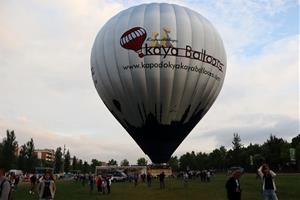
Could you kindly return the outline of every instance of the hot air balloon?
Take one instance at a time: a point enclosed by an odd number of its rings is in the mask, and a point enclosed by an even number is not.
[[[152,3],[139,5],[120,12],[109,20],[101,29],[97,35],[91,52],[91,67],[94,84],[104,104],[127,131],[153,163],[166,163],[172,154],[214,103],[222,87],[226,71],[226,55],[221,37],[209,21],[198,13],[188,8],[172,4],[160,3]]]

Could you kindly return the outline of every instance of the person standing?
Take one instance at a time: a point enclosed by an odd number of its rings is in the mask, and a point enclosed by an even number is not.
[[[110,177],[107,176],[105,179],[106,183],[107,187],[106,185],[107,189],[107,194],[110,194],[111,190],[111,181]]]
[[[106,178],[105,176],[102,180],[102,185],[101,183],[102,191],[103,196],[106,192],[107,188],[107,186]]]
[[[31,194],[35,194],[36,188],[37,178],[35,174],[34,173],[31,177],[30,175],[30,189],[29,193]]]
[[[138,173],[135,173],[134,176],[134,186],[136,187],[138,184],[138,180],[139,176]]]
[[[275,182],[274,180],[276,175],[270,168],[267,164],[263,164],[258,170],[258,173],[261,178],[263,185],[262,184],[263,194],[264,200],[278,200],[276,193],[275,194],[276,188]]]
[[[102,192],[102,186],[101,188],[102,183],[102,179],[101,175],[98,175],[98,177],[96,181],[96,185],[97,185],[98,192]]]
[[[0,200],[10,200],[11,198],[11,189],[12,191],[11,185],[9,181],[5,176],[5,170],[1,165],[0,168]]]
[[[14,181],[14,190],[17,190],[19,182],[20,182],[20,178],[19,175],[16,175]]]
[[[183,175],[184,187],[187,187],[188,183],[189,176],[188,173],[189,172],[185,172]]]
[[[206,177],[208,178],[206,178],[207,182],[210,182],[211,173],[209,169],[206,173]]]
[[[89,191],[91,194],[93,192],[94,184],[94,179],[93,175],[90,174],[88,177],[88,181]]]
[[[242,170],[241,169],[237,169],[233,171],[231,176],[227,181],[225,187],[226,187],[227,195],[228,200],[241,200],[241,189],[240,182],[239,180],[242,174]]]
[[[86,174],[82,174],[81,178],[82,184],[82,186],[84,186],[86,181]]]
[[[152,176],[150,172],[147,172],[147,183],[148,187],[151,187],[152,181]]]
[[[163,171],[160,175],[159,173],[160,188],[161,189],[165,188],[165,182],[164,181],[165,177],[165,173]]]
[[[39,194],[40,200],[53,200],[55,195],[56,187],[54,181],[50,178],[51,176],[49,172],[46,172],[44,176],[41,180],[39,184],[38,190]]]

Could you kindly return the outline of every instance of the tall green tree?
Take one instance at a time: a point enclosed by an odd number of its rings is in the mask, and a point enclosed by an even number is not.
[[[2,157],[2,164],[5,169],[8,170],[16,167],[16,154],[18,145],[14,131],[10,131],[8,130],[7,129],[6,136],[3,140],[2,153],[1,151]]]
[[[201,170],[211,168],[209,160],[209,154],[201,152],[200,152],[196,154],[192,151],[190,155],[191,163],[192,164],[190,164],[188,169],[195,170]]]
[[[284,149],[285,142],[282,138],[278,138],[275,136],[271,134],[269,139],[264,143],[262,147],[263,149],[263,155],[266,159],[266,161],[272,168],[277,170],[283,168],[281,167],[285,164],[283,160],[282,161],[281,152],[285,150]]]
[[[144,157],[142,157],[137,160],[137,165],[142,166],[146,166],[148,162]]]
[[[93,172],[95,172],[96,168],[96,166],[100,166],[101,164],[101,162],[100,161],[96,159],[92,159],[91,161],[91,165],[90,165],[92,173]]]
[[[26,164],[25,171],[28,172],[34,172],[35,170],[35,168],[37,164],[37,157],[35,153],[35,148],[33,139],[31,138],[26,144]]]
[[[241,143],[241,139],[238,133],[234,133],[233,135],[234,135],[232,143],[233,147],[233,150],[240,150],[241,149],[243,145]]]
[[[78,171],[79,169],[82,173],[83,171],[83,161],[80,159],[79,158],[78,165]]]
[[[78,170],[78,164],[77,161],[78,163],[76,156],[73,156],[72,161],[72,170]]]
[[[297,137],[292,138],[291,147],[294,148],[295,148],[296,165],[296,169],[300,171],[300,134],[296,136]]]
[[[63,155],[61,146],[60,148],[59,146],[56,150],[55,154],[55,158],[54,169],[55,173],[60,173],[62,171],[63,161],[62,157]]]
[[[209,168],[213,168],[220,169],[224,170],[226,167],[226,149],[224,146],[222,146],[218,149],[216,149],[212,151],[209,155]]]
[[[88,161],[84,161],[83,167],[83,171],[82,169],[83,173],[89,173],[90,172],[89,167],[90,167],[88,163],[86,162]]]
[[[71,158],[69,150],[68,149],[64,159],[64,172],[68,173],[70,171],[71,167]]]
[[[25,144],[21,146],[20,153],[18,157],[17,162],[18,169],[19,169],[25,172],[25,170],[27,159],[27,148],[26,144]]]
[[[111,166],[117,166],[118,165],[116,160],[112,159],[108,161],[108,165]]]
[[[189,170],[190,168],[190,163],[194,162],[191,160],[193,159],[190,152],[188,152],[184,154],[180,157],[179,161],[180,163],[180,170],[182,171]]]
[[[296,137],[292,138],[291,146],[295,148],[296,147],[299,145],[300,145],[300,135],[299,133]]]
[[[121,161],[120,166],[129,166],[129,161],[126,159],[125,159]]]
[[[233,135],[233,139],[232,143],[233,147],[232,146],[232,151],[228,152],[231,154],[231,160],[230,162],[232,166],[242,166],[240,165],[244,162],[242,162],[242,151],[243,145],[241,143],[241,139],[238,133],[234,133]]]
[[[0,163],[3,163],[3,160],[4,158],[2,154],[3,149],[3,145],[1,141],[0,144]]]
[[[172,169],[174,171],[178,171],[179,169],[179,161],[177,157],[177,156],[172,157],[174,156],[172,156],[168,162],[168,164]]]

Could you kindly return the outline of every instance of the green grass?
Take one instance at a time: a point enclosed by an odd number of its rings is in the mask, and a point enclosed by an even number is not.
[[[226,181],[228,177],[224,175],[218,175],[212,178],[211,182],[207,183],[201,183],[199,179],[189,181],[188,186],[184,188],[182,180],[178,179],[166,179],[166,188],[162,190],[159,188],[159,184],[157,180],[154,180],[151,188],[147,188],[146,184],[139,183],[137,187],[134,187],[133,183],[113,183],[111,190],[112,190],[111,195],[106,195],[98,194],[95,189],[92,194],[89,194],[87,185],[83,186],[78,182],[78,183],[71,181],[60,181],[56,183],[57,189],[55,200],[111,200],[109,199],[118,200],[157,200],[161,199],[172,200],[191,200],[195,199],[208,200],[226,200],[226,195],[224,187]],[[279,175],[276,179],[276,183],[278,190],[278,196],[279,200],[300,200],[300,174],[292,174],[290,175]],[[261,184],[260,180],[256,179],[254,174],[248,174],[241,177],[242,195],[242,200],[261,200],[262,198],[260,193],[261,189]],[[15,200],[36,200],[38,196],[29,195],[29,184],[21,184],[18,189],[13,195]]]

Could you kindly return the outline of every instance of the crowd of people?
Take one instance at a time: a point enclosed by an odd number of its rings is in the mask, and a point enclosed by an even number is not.
[[[91,193],[93,192],[95,187],[97,188],[98,193],[105,194],[110,194],[111,192],[111,183],[112,185],[111,178],[108,176],[97,175],[87,174],[79,174],[74,177],[74,179],[76,182],[80,182],[84,187],[87,182],[90,194]]]
[[[43,176],[37,177],[37,175],[33,174],[30,178],[30,187],[29,194],[32,195],[38,194],[38,198],[41,200],[50,200],[54,199],[54,197],[56,189],[55,183],[52,175],[50,172],[46,172]],[[0,200],[11,200],[12,198],[12,192],[16,190],[19,182],[21,178],[17,175],[9,173],[5,173],[4,167],[0,167]]]
[[[47,171],[43,176],[39,176],[32,174],[30,178],[30,187],[29,194],[32,195],[38,194],[39,200],[53,200],[56,192],[56,186],[52,173]],[[85,187],[87,183],[89,193],[93,193],[95,186],[97,192],[104,195],[111,193],[111,177],[107,176],[87,174],[82,174],[74,176],[74,179]],[[265,200],[278,200],[276,193],[275,177],[276,175],[267,164],[264,164],[258,168],[257,173],[262,181],[262,195]],[[0,166],[0,200],[10,200],[12,195],[12,191],[17,190],[19,181],[20,183],[20,177],[16,175],[8,173]],[[243,174],[243,169],[239,168],[236,168],[231,171],[231,174],[225,185],[228,200],[242,200],[242,192],[240,180]],[[214,174],[210,171],[204,170],[196,173],[191,173],[187,171],[182,174],[183,181],[185,188],[188,184],[188,180],[195,176],[200,176],[201,182],[210,182],[210,177]],[[135,173],[130,180],[133,181],[135,188],[138,184],[139,179],[149,187],[152,187],[152,181],[154,177],[149,173],[140,175]],[[162,172],[156,177],[159,181],[160,190],[165,188],[165,173]]]

